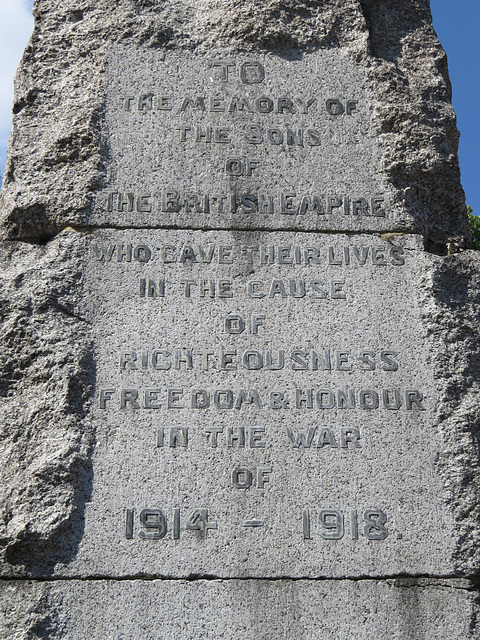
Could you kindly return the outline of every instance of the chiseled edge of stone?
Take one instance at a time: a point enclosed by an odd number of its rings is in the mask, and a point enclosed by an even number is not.
[[[466,251],[459,254],[444,257],[430,256],[430,263],[427,269],[423,299],[421,305],[425,326],[433,345],[433,368],[438,387],[437,410],[437,424],[443,440],[443,449],[439,452],[436,463],[443,480],[445,491],[444,499],[454,519],[454,536],[456,547],[453,559],[456,574],[471,577],[480,575],[480,354],[479,328],[480,324],[480,253],[476,251]]]
[[[415,219],[418,231],[427,239],[427,248],[442,255],[447,253],[448,246],[460,249],[471,241],[457,155],[459,135],[456,125],[456,118],[451,102],[451,87],[446,56],[433,29],[429,0],[360,0],[367,24],[369,36],[369,56],[361,56],[361,61],[367,68],[372,100],[375,104],[379,127],[379,136],[383,151],[383,170],[393,189],[390,194],[393,210],[399,216],[409,214]]]
[[[66,230],[45,246],[6,241],[0,243],[0,286],[2,330],[0,334],[0,445],[2,453],[0,471],[0,577],[29,575],[34,567],[37,574],[49,576],[56,561],[68,561],[74,554],[83,529],[83,508],[90,495],[92,473],[90,459],[94,438],[89,410],[89,405],[94,386],[95,367],[89,321],[81,316],[78,304],[82,296],[84,261],[81,234]]]
[[[398,224],[392,231],[423,233],[438,252],[448,240],[461,246],[469,232],[456,155],[458,138],[452,106],[445,55],[433,30],[428,0],[323,0],[247,0],[241,3],[236,0],[189,0],[163,2],[119,0],[64,0],[60,5],[49,0],[35,0],[35,28],[16,77],[13,125],[0,204],[2,234],[9,239],[46,240],[68,225],[88,225],[91,203],[96,192],[105,187],[108,147],[103,130],[104,102],[108,52],[114,42],[150,48],[186,48],[202,51],[223,47],[241,50],[343,48],[357,64],[365,68],[370,99],[375,108],[379,138],[383,151],[383,172],[390,186],[389,194]]]

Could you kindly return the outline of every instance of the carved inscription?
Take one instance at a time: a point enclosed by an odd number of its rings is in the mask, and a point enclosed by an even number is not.
[[[387,516],[381,509],[368,509],[363,512],[363,521],[359,524],[358,513],[356,509],[351,509],[347,515],[336,509],[322,509],[319,513],[319,522],[320,526],[318,534],[324,540],[340,540],[346,535],[346,518],[349,525],[348,533],[352,540],[359,540],[361,535],[365,536],[368,540],[374,540],[381,541],[386,539],[388,535],[387,522]],[[302,514],[303,520],[303,536],[305,540],[312,539],[312,531],[310,509],[305,509]]]
[[[193,531],[201,538],[206,539],[210,533],[218,530],[221,524],[216,521],[210,521],[207,509],[196,509],[182,524],[180,508],[174,509],[173,518],[173,524],[169,525],[165,511],[159,508],[148,508],[141,510],[136,519],[135,509],[125,509],[125,537],[129,539],[140,538],[141,540],[158,541],[166,538],[168,533],[171,539],[180,540],[185,533]],[[353,540],[358,541],[363,537],[371,541],[383,541],[388,537],[387,516],[381,509],[364,509],[359,519],[358,510],[352,509],[346,514],[336,509],[320,509],[318,519],[318,527],[315,527],[315,534],[325,541],[339,541],[347,535]],[[314,533],[311,520],[310,508],[302,511],[302,531],[304,540],[311,540]],[[248,488],[244,478],[248,478],[247,485],[251,485],[251,473],[246,469],[239,469],[234,472],[233,476],[241,488]],[[268,520],[245,520],[240,526],[246,528],[255,528],[267,526]]]
[[[356,174],[363,172],[365,161],[360,160],[366,140],[371,147],[377,145],[377,137],[371,125],[372,110],[355,67],[345,61],[345,82],[332,79],[328,54],[319,53],[301,60],[284,61],[281,69],[275,56],[211,58],[193,55],[190,62],[195,71],[180,67],[168,53],[163,61],[153,58],[137,76],[130,67],[124,69],[125,57],[120,54],[114,64],[118,66],[108,103],[109,125],[120,133],[112,139],[113,153],[120,170],[112,171],[109,187],[95,206],[105,220],[117,219],[129,224],[217,227],[227,228],[233,221],[244,228],[255,225],[277,228],[292,224],[298,229],[313,226],[320,228],[341,224],[348,228],[361,222],[377,229],[391,214],[391,206],[383,185],[371,180],[358,180]],[[346,166],[343,157],[354,158],[355,169]],[[375,160],[370,152],[364,160],[374,168]],[[317,171],[303,171],[312,162]]]
[[[405,250],[399,246],[386,245],[382,247],[360,246],[328,247],[288,245],[283,246],[269,245],[202,245],[188,244],[180,245],[166,244],[156,247],[143,244],[137,245],[125,243],[104,245],[92,242],[92,252],[95,259],[104,264],[111,263],[151,263],[188,265],[192,263],[200,265],[208,265],[212,264],[227,265],[236,263],[254,265],[290,265],[294,267],[300,265],[327,265],[351,267],[365,267],[401,266],[405,265]]]
[[[360,430],[354,427],[335,429],[324,426],[320,427],[314,426],[302,431],[295,427],[285,426],[282,441],[283,447],[298,449],[314,449],[333,448],[352,449],[361,448],[361,435]],[[267,434],[267,428],[263,426],[245,427],[209,427],[204,428],[200,436],[207,440],[210,447],[215,449],[224,447],[245,449],[243,448],[262,449],[267,448],[271,443],[271,434]],[[158,427],[156,437],[156,447],[182,448],[187,449],[192,440],[189,434],[191,430],[187,427]],[[251,480],[254,476],[254,472],[248,472]]]
[[[400,269],[406,265],[406,249],[389,243],[373,246],[358,244],[323,246],[305,245],[162,243],[158,246],[145,243],[102,244],[93,242],[92,257],[102,268],[126,266],[150,269],[155,263],[163,269],[163,276],[139,278],[139,298],[161,301],[170,296],[204,304],[234,300],[261,301],[264,306],[253,314],[226,313],[219,328],[228,342],[196,345],[164,343],[123,345],[116,354],[116,370],[122,377],[127,376],[130,383],[99,387],[98,406],[101,411],[114,410],[130,414],[145,412],[170,415],[187,411],[192,415],[220,416],[224,413],[265,415],[320,412],[324,415],[351,414],[421,413],[428,409],[424,390],[397,385],[396,374],[401,371],[404,356],[396,346],[367,344],[341,347],[311,342],[302,346],[277,345],[271,338],[267,348],[256,343],[268,337],[272,323],[268,305],[276,301],[329,300],[345,304],[351,291],[358,300],[359,292],[345,277],[289,278],[267,278],[261,271],[271,268],[339,270],[343,274],[360,269]],[[366,435],[361,427],[329,424],[302,425],[285,422],[279,432],[263,424],[223,426],[210,422],[203,428],[193,427],[187,418],[182,424],[163,424],[153,429],[156,450],[175,449],[185,453],[200,446],[216,449],[268,449],[274,446],[301,451],[349,451],[353,454],[362,448]],[[288,386],[266,387],[231,384],[240,373],[257,376],[290,372],[294,375],[315,374],[320,384],[313,386],[300,378]],[[216,268],[223,273],[236,266],[259,268],[257,279],[214,278],[182,277],[184,270]],[[219,373],[225,384],[216,386],[186,383],[182,378],[191,372],[198,375]],[[259,474],[254,468],[241,467],[231,485],[236,488],[250,488]],[[354,374],[365,377],[365,384],[328,385],[328,376]],[[149,376],[149,386],[136,384],[134,378]],[[371,373],[382,374],[383,384],[375,385]],[[250,336],[250,344],[235,345],[235,340]]]
[[[191,531],[198,532],[199,536],[204,539],[208,537],[209,532],[218,528],[217,522],[209,520],[208,509],[198,509],[189,515],[182,529],[181,528],[181,514],[180,509],[175,509],[173,518],[172,539],[180,539],[182,531]],[[146,508],[141,511],[139,515],[139,522],[141,526],[139,537],[144,540],[162,540],[168,533],[167,517],[162,509],[154,508]],[[134,536],[134,509],[127,509],[125,515],[125,537],[131,540]]]
[[[151,112],[160,117],[166,112],[170,115],[185,115],[204,116],[211,119],[206,121],[202,119],[202,124],[182,124],[175,127],[178,143],[185,143],[230,145],[241,141],[250,145],[260,145],[316,147],[322,145],[323,130],[315,127],[315,123],[309,127],[288,126],[280,127],[276,126],[266,127],[259,123],[251,123],[236,128],[231,126],[218,126],[211,118],[220,114],[236,121],[239,115],[248,117],[258,114],[273,114],[283,116],[307,115],[312,118],[321,117],[334,119],[343,116],[349,117],[358,110],[359,101],[355,99],[316,95],[305,96],[291,95],[274,96],[263,94],[259,86],[260,94],[253,96],[245,94],[232,95],[228,98],[221,94],[213,95],[180,95],[172,93],[159,95],[152,91],[146,91],[137,95],[123,94],[119,96],[118,107],[126,112]],[[256,75],[250,75],[251,80],[247,81],[247,75],[240,70],[240,79],[243,84],[249,86],[262,84],[266,77],[266,69],[259,61],[247,61],[238,66],[241,70],[255,70]],[[235,75],[230,72],[237,67],[237,62],[212,61],[209,66],[218,72],[213,74],[213,80],[229,83]],[[234,176],[245,175],[240,169],[241,160],[226,160],[226,175]],[[249,162],[246,158],[247,175],[251,175],[252,166],[258,167],[258,161]]]
[[[156,112],[169,111],[179,114],[185,112],[190,113],[194,112],[211,114],[220,113],[232,114],[232,116],[239,112],[246,114],[315,114],[319,114],[337,117],[344,115],[351,115],[358,109],[358,100],[330,98],[326,99],[322,96],[304,97],[278,97],[262,95],[256,99],[248,98],[244,95],[234,96],[228,99],[223,96],[201,95],[192,96],[158,95],[151,92],[137,95],[119,95],[119,108],[129,112],[136,110],[141,111],[152,111]]]
[[[164,550],[161,561],[197,544],[220,553],[248,554],[241,544],[252,539],[268,555],[271,548],[311,550],[321,564],[332,553],[350,553],[351,562],[359,549],[400,553],[396,544],[411,533],[397,506],[397,493],[386,482],[389,451],[418,436],[417,424],[424,425],[435,402],[427,382],[418,374],[406,335],[410,318],[398,319],[394,300],[410,270],[413,241],[399,234],[381,235],[393,212],[387,187],[376,179],[379,158],[370,121],[372,109],[354,74],[344,82],[331,82],[325,69],[316,84],[276,77],[272,70],[279,61],[260,57],[195,57],[195,80],[169,58],[168,81],[153,67],[136,77],[121,76],[109,98],[108,119],[118,129],[111,154],[115,159],[107,187],[95,205],[105,223],[144,227],[137,232],[99,233],[89,241],[88,256],[108,298],[110,282],[117,281],[127,325],[107,332],[94,408],[104,429],[105,451],[117,437],[136,454],[125,475],[131,485],[114,505],[116,530],[129,552],[139,548],[144,556]],[[345,229],[341,236],[308,232]],[[417,509],[421,501],[410,501],[404,510]],[[410,521],[422,520],[417,510]]]
[[[356,351],[349,350],[315,349],[298,349],[288,352],[283,349],[260,351],[252,347],[242,352],[232,348],[219,351],[213,348],[192,349],[180,348],[171,350],[161,348],[148,351],[131,349],[121,351],[119,357],[119,371],[135,371],[148,370],[161,371],[198,369],[202,371],[216,370],[227,371],[236,371],[240,369],[251,371],[258,371],[264,369],[278,371],[286,368],[293,371],[357,371],[397,371],[399,367],[398,358],[399,354],[395,350],[383,349],[378,353],[374,349],[363,348]],[[228,316],[225,321],[226,332],[232,335],[243,333],[246,329],[245,322],[241,316]],[[267,316],[256,314],[252,317],[250,329],[251,334],[258,334],[259,326]]]
[[[186,245],[178,246],[170,244],[155,247],[144,244],[114,244],[104,245],[92,243],[93,257],[102,264],[124,264],[158,265],[163,269],[175,266],[187,268],[194,264],[207,267],[213,264],[222,265],[242,264],[255,266],[286,265],[294,267],[308,266],[353,268],[364,267],[400,267],[405,265],[405,250],[401,247],[395,246],[375,247],[353,246],[320,248],[315,246],[235,245]],[[150,268],[148,274],[138,280],[138,297],[154,300],[170,296],[208,300],[242,297],[257,300],[282,299],[328,301],[346,301],[351,291],[347,278],[326,276],[320,270],[307,279],[289,278],[250,279],[243,283],[237,283],[231,278],[175,278],[164,273],[155,275]],[[225,332],[232,334],[241,334],[250,323],[252,333],[257,333],[266,316],[257,314],[250,319],[237,315],[228,316],[225,320]],[[285,350],[278,350],[275,357],[280,365],[273,364],[273,350],[258,356],[253,349],[250,355],[244,355],[248,364],[252,359],[257,361],[251,368],[285,368]],[[153,369],[167,369],[173,365],[158,364],[159,359],[172,357],[162,349],[155,349],[153,355],[141,355],[141,368],[148,368],[145,364],[149,358]],[[305,361],[308,350],[298,350],[286,357],[294,360],[292,370],[305,370],[311,368]],[[138,363],[136,350],[132,350],[131,362]],[[315,361],[321,358],[312,352],[311,356]],[[193,362],[193,349],[187,359]],[[201,356],[207,359],[216,352]],[[140,365],[130,363],[133,370]],[[368,358],[368,352],[359,357]],[[312,369],[316,369],[319,365],[313,364]],[[129,364],[125,359],[125,367]]]
[[[169,214],[182,212],[200,214],[255,214],[265,216],[276,214],[283,216],[304,216],[308,214],[325,217],[334,216],[373,217],[382,218],[386,216],[384,195],[305,194],[294,192],[286,192],[273,194],[245,193],[214,193],[182,192],[166,187],[155,191],[151,189],[142,193],[130,192],[114,189],[107,192],[105,207],[107,212]],[[238,171],[239,176],[243,175],[245,170],[252,171],[252,161],[245,161],[245,166],[240,159],[227,159],[226,166],[228,175],[238,175],[231,172]]]
[[[188,407],[195,410],[201,410],[211,408],[219,410],[237,410],[248,407],[259,410],[274,409],[314,409],[327,410],[340,409],[381,410],[397,411],[401,409],[406,411],[425,410],[423,393],[419,390],[391,389],[332,389],[328,388],[312,389],[297,389],[293,391],[275,390],[262,394],[256,389],[227,388],[215,389],[197,389],[189,390],[179,387],[166,389],[158,388],[147,388],[143,389],[133,388],[101,388],[99,396],[99,409],[107,409],[112,401],[115,407],[122,410],[159,409],[184,409]]]

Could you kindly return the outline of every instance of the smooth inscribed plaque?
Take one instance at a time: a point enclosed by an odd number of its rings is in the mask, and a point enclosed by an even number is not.
[[[222,51],[199,55],[183,52],[142,52],[116,48],[110,57],[105,126],[109,149],[108,186],[96,197],[92,222],[108,226],[222,228],[380,230],[392,227],[394,221],[387,192],[378,170],[381,163],[377,128],[361,72],[351,60],[337,51],[285,55],[243,55]]]
[[[156,574],[186,576],[199,573],[222,576],[328,576],[391,575],[405,571],[421,574],[448,571],[450,515],[445,511],[435,465],[439,445],[433,419],[436,401],[428,344],[421,322],[423,255],[415,236],[396,237],[389,241],[376,237],[246,232],[96,231],[86,238],[86,314],[95,318],[97,377],[95,417],[97,438],[92,499],[86,510],[86,526],[78,555],[65,571],[77,573],[82,565],[102,575]]]

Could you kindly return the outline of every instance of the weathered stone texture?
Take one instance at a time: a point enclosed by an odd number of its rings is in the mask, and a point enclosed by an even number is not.
[[[392,1],[366,0],[361,2],[369,29],[371,58],[370,78],[373,95],[377,105],[386,175],[394,186],[398,205],[411,213],[417,221],[419,231],[434,243],[444,243],[450,237],[468,234],[464,209],[464,196],[460,183],[457,155],[458,139],[454,113],[451,104],[451,86],[448,77],[446,56],[439,44],[431,23],[431,15],[428,1],[399,3]]]
[[[125,0],[118,2],[64,2],[60,9],[43,0],[35,4],[36,27],[17,78],[14,123],[2,197],[3,232],[10,238],[48,238],[69,224],[87,225],[95,191],[106,186],[105,172],[108,161],[108,144],[102,126],[106,78],[106,62],[113,43],[147,48],[186,48],[201,52],[218,46],[250,51],[272,49],[280,55],[289,48],[314,48],[340,49],[365,69],[372,105],[375,109],[379,139],[383,152],[384,173],[394,205],[396,229],[422,232],[441,252],[448,238],[464,238],[467,232],[456,154],[458,137],[453,111],[448,102],[450,88],[446,73],[445,57],[432,28],[427,0],[396,3],[372,2],[261,2],[136,3]]]
[[[89,461],[93,436],[87,409],[94,382],[94,367],[88,321],[76,314],[78,301],[82,293],[82,256],[75,241],[76,233],[64,232],[46,246],[36,246],[7,242],[2,245],[3,261],[1,268],[1,318],[2,322],[0,371],[1,383],[1,499],[0,536],[3,560],[21,574],[37,555],[48,555],[53,565],[56,557],[69,557],[81,532],[82,505],[87,496],[90,482]]]
[[[409,640],[473,640],[478,637],[476,625],[470,623],[479,602],[473,585],[465,580],[401,579],[384,581],[245,581],[122,581],[73,581],[52,583],[6,582],[1,587],[5,616],[0,622],[0,631],[13,640],[42,640],[55,637],[71,640],[83,640],[87,637],[93,640],[156,640],[160,637],[182,640],[233,640],[240,636],[245,640],[269,640],[273,637],[332,640],[369,640],[372,636],[380,640],[402,639]]]
[[[430,297],[424,300],[425,323],[434,341],[437,355],[434,361],[435,375],[443,387],[439,394],[438,413],[439,428],[444,442],[437,461],[447,492],[449,506],[455,516],[456,528],[457,550],[455,554],[456,572],[478,574],[480,545],[479,534],[480,514],[478,497],[479,493],[480,437],[479,379],[480,363],[478,332],[480,321],[480,258],[478,252],[468,251],[447,258],[434,260],[434,265],[428,277]]]
[[[2,592],[5,605],[0,635],[17,640],[79,639],[151,640],[159,638],[357,640],[472,640],[477,637],[480,504],[479,314],[480,258],[468,246],[468,226],[456,154],[458,140],[445,55],[433,30],[428,0],[63,0],[35,0],[35,29],[16,77],[13,126],[0,202],[1,237],[0,344],[0,533]],[[200,139],[182,147],[169,135],[180,122],[205,126],[197,111],[154,117],[120,108],[119,93],[159,88],[178,89],[177,100],[211,88],[226,100],[244,90],[248,98],[315,95],[324,112],[284,111],[254,113],[262,126],[319,127],[325,135],[314,162],[301,143],[259,149],[268,171],[239,179],[225,175],[226,146],[216,152]],[[252,218],[187,204],[182,214],[124,199],[107,208],[109,188],[126,193],[168,180],[184,180],[168,186],[220,194],[289,192],[299,185],[324,194],[385,195],[388,216],[343,217],[310,208],[306,216]],[[309,353],[320,346],[337,354],[337,366],[276,367],[218,367],[221,349]],[[238,77],[227,87],[208,70],[210,56],[263,61],[269,75],[262,87]],[[266,427],[269,447],[213,447],[204,432],[210,428]],[[304,447],[287,434],[309,429],[356,429],[361,435],[361,448],[347,441]],[[236,407],[195,406],[191,390],[220,389],[258,389],[264,404],[244,394]],[[345,88],[362,109],[336,129],[325,110],[325,100]],[[226,315],[262,316],[268,332],[227,334]],[[318,405],[277,406],[268,393],[288,390],[290,402],[299,388],[320,390]],[[269,468],[268,486],[234,487],[233,467]],[[167,510],[168,532],[153,539],[140,511],[154,507]],[[189,366],[184,350],[211,349],[215,367]],[[321,406],[322,393],[330,388],[345,390],[343,405]],[[386,509],[389,518],[369,538],[365,513],[373,509],[377,525]],[[247,108],[214,116],[244,127]],[[387,407],[379,390],[402,389],[398,407]],[[398,367],[377,367],[382,350],[398,354]],[[169,429],[191,428],[189,445],[169,438]],[[208,507],[211,527],[206,533],[191,514]],[[184,279],[205,283],[203,293],[183,294]],[[235,260],[219,261],[219,244],[235,247]],[[151,366],[154,349],[174,359],[165,366]],[[173,246],[190,248],[182,259],[163,259]],[[235,295],[219,297],[219,279],[230,280]],[[297,279],[307,284],[309,294],[289,295]],[[167,295],[147,287],[165,277]],[[249,150],[244,140],[227,153]],[[261,263],[259,247],[268,247]]]
[[[415,302],[431,295],[427,277],[438,258],[425,255],[419,236],[396,236],[388,241],[363,235],[296,234],[289,232],[114,231],[94,231],[85,238],[85,313],[95,321],[96,364],[96,449],[92,460],[95,479],[91,504],[86,507],[84,535],[74,559],[56,566],[54,575],[167,576],[213,575],[220,577],[346,577],[408,575],[452,575],[456,571],[454,522],[435,462],[444,445],[437,427],[436,405],[442,390],[430,369],[435,356],[422,321],[422,307]],[[261,264],[259,250],[249,264],[244,247],[298,246],[301,257],[308,246],[319,252],[318,264]],[[138,513],[145,507],[161,508],[167,517],[167,532],[160,542],[144,541]],[[344,516],[344,535],[336,542],[323,539],[318,527],[319,509],[338,509]],[[232,487],[233,468],[269,468],[264,489]],[[381,509],[388,517],[388,537],[368,541],[363,535],[366,509]],[[218,524],[202,539],[184,527],[194,508],[208,508],[209,519]],[[252,335],[250,327],[235,336],[225,331],[225,317],[239,314],[248,321],[254,313],[263,316],[258,334]],[[158,272],[165,278],[165,296],[157,298],[139,297],[139,282]],[[129,245],[151,255],[149,262],[118,260]],[[169,447],[170,429],[188,429],[188,444]],[[246,430],[246,446],[228,446],[228,430]],[[134,509],[134,539],[125,538],[125,509]],[[320,295],[310,288],[314,280],[342,283],[336,295],[323,283]],[[310,509],[311,539],[302,538],[302,509]],[[172,537],[174,509],[180,509],[181,544]],[[341,444],[342,429],[355,429],[360,441]],[[192,390],[206,390],[209,406],[198,408]],[[352,509],[357,511],[360,540],[356,540],[348,520]],[[234,396],[231,404],[224,400],[215,406],[215,391],[227,389]],[[271,402],[271,392],[282,392],[288,405],[277,409]],[[375,355],[374,371],[357,358],[363,351]],[[342,407],[338,389],[354,397],[355,407]],[[406,390],[419,390],[420,402],[407,407]],[[242,526],[249,517],[266,521],[257,531]],[[249,431],[261,427],[258,447],[249,446]],[[154,408],[145,408],[145,389],[155,389]],[[219,246],[233,248],[227,265],[220,261]],[[231,281],[229,297],[220,296],[219,281]],[[392,406],[396,389],[399,406],[392,411],[385,406],[384,389]],[[165,446],[156,447],[156,429],[164,428]],[[311,444],[296,445],[295,437],[312,433]],[[379,359],[382,352],[393,354],[394,369]],[[212,427],[219,430],[217,447],[205,430]],[[201,350],[210,352],[207,372],[199,355]],[[222,352],[230,353],[232,364],[222,369]],[[122,388],[136,395],[122,406]],[[334,441],[321,441],[321,432],[327,426]],[[323,362],[327,350],[330,364],[313,361],[312,348]],[[201,261],[199,246],[206,255],[215,249],[210,262]],[[163,264],[164,246],[176,261]],[[177,390],[178,401],[170,403],[167,389]],[[373,390],[375,402],[368,393],[362,405],[361,390]],[[307,389],[314,389],[311,408],[305,396]],[[182,260],[181,247],[186,247],[191,258]],[[187,297],[182,281],[193,283]],[[207,282],[207,294],[199,290],[199,282]],[[291,295],[290,282],[294,282],[298,298]],[[319,389],[327,390],[319,403]],[[98,399],[106,392],[104,407]],[[272,283],[281,288],[272,294]],[[300,389],[304,400],[295,400]],[[345,265],[345,249],[351,261]],[[398,301],[411,298],[407,306]]]

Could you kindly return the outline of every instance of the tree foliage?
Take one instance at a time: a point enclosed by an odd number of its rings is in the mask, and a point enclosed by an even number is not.
[[[474,250],[480,250],[480,217],[473,214],[473,210],[471,206],[467,206],[467,209],[470,227],[472,238],[472,245]]]

